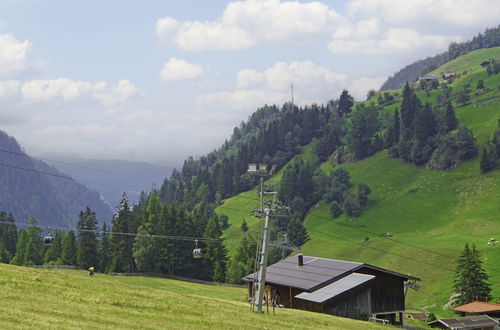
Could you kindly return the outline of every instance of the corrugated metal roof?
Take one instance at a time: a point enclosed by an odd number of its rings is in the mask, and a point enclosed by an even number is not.
[[[433,324],[440,323],[451,329],[474,329],[499,325],[499,323],[495,320],[486,315],[478,315],[476,316],[472,316],[456,318],[446,319],[442,319],[434,321],[428,324],[432,326]]]
[[[408,279],[420,280],[417,278],[362,263],[314,257],[304,256],[304,266],[298,266],[298,256],[293,256],[267,267],[266,276],[266,283],[287,286],[297,288],[308,291],[321,287],[347,275],[361,268],[368,268]],[[242,278],[247,281],[252,281],[254,276],[253,273]]]
[[[479,314],[491,312],[500,312],[500,304],[497,304],[479,301],[475,301],[464,305],[453,308],[453,310],[461,312],[470,313],[477,313]]]
[[[315,291],[311,293],[305,292],[299,294],[294,297],[297,298],[314,302],[318,303],[322,303],[344,292],[354,288],[376,277],[372,275],[361,274],[357,273],[353,273],[335,282]]]
[[[338,260],[310,257],[304,256],[304,266],[298,266],[297,256],[294,256],[267,267],[266,276],[266,283],[270,283],[298,288],[308,291],[313,288],[325,282],[337,277],[342,277],[346,272],[350,272],[364,264],[360,263]],[[253,273],[243,278],[248,281],[253,281]]]

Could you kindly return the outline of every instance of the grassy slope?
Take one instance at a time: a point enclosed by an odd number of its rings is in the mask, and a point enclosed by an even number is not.
[[[326,315],[295,310],[279,309],[275,315],[261,315],[250,313],[248,305],[245,301],[247,291],[242,288],[197,284],[180,281],[140,277],[114,277],[98,274],[91,278],[84,271],[37,269],[0,264],[0,286],[2,290],[2,299],[0,299],[0,329],[31,328],[93,328],[97,329],[126,328],[157,329],[161,328],[176,329],[214,328],[221,329],[248,328],[283,329],[317,329],[322,328],[345,329],[377,329],[382,327],[374,324]]]
[[[439,315],[452,315],[448,312],[441,307],[448,301],[452,286],[452,279],[456,256],[466,242],[475,242],[483,257],[485,268],[490,276],[490,281],[493,285],[493,296],[500,297],[500,246],[489,247],[485,244],[490,237],[500,238],[500,169],[484,175],[480,173],[478,156],[452,171],[432,171],[421,168],[415,168],[404,162],[390,158],[386,152],[381,152],[365,160],[343,165],[351,173],[353,183],[367,183],[372,189],[369,209],[359,218],[349,219],[344,216],[334,220],[329,216],[329,205],[321,201],[310,213],[305,222],[311,238],[303,247],[304,254],[364,262],[406,273],[422,278],[422,289],[417,292],[410,290],[408,300],[409,306],[428,307]],[[496,127],[500,112],[500,105],[493,105],[474,108],[474,104],[478,105],[488,102],[481,99],[499,94],[500,75],[489,77],[479,65],[484,59],[493,58],[500,59],[500,47],[473,52],[448,63],[432,73],[469,71],[451,85],[456,92],[468,82],[473,90],[480,78],[492,91],[472,98],[470,104],[456,109],[457,117],[471,128],[479,143],[486,141]],[[236,238],[241,235],[239,227],[243,218],[242,213],[258,206],[257,201],[250,201],[244,197],[257,198],[257,191],[253,190],[227,200],[218,211],[229,215],[231,227],[225,231],[226,237]],[[322,168],[326,173],[332,170],[330,163],[323,163]],[[389,239],[379,236],[388,232],[395,236]],[[435,100],[435,92],[422,100]],[[309,158],[310,149],[305,149],[304,157]],[[258,228],[256,219],[252,224],[253,228]],[[362,242],[366,237],[370,238],[367,244]],[[238,241],[233,241],[233,248]]]

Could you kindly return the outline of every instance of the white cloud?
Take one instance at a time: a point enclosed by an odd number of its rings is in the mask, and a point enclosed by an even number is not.
[[[347,5],[348,11],[351,16],[358,15],[366,15],[370,17],[377,17],[391,23],[403,23],[406,25],[413,23],[420,25],[426,24],[430,22],[437,24],[443,23],[458,26],[487,26],[493,24],[498,24],[498,19],[500,15],[500,2],[497,0],[414,0],[410,1],[392,0],[351,0]]]
[[[248,112],[253,111],[259,107],[268,104],[279,104],[285,102],[288,94],[263,90],[251,89],[249,90],[240,90],[232,92],[209,93],[200,95],[196,100],[199,107],[207,108],[231,110],[232,112],[244,110]],[[204,117],[208,114],[199,113]],[[224,116],[228,116],[227,112]],[[196,114],[197,117],[200,114]]]
[[[433,51],[446,49],[449,43],[453,41],[458,41],[460,38],[450,36],[432,35],[422,35],[412,29],[389,28],[380,38],[364,38],[334,39],[328,45],[328,49],[335,54],[354,54],[352,53],[375,54],[408,53],[416,51],[431,50]]]
[[[8,80],[6,81],[0,81],[0,99],[4,99],[12,97],[18,94],[20,86],[20,82],[16,80]]]
[[[37,102],[60,101],[71,101],[80,98],[82,95],[102,90],[106,87],[106,83],[102,82],[94,84],[88,82],[80,81],[76,82],[65,78],[58,78],[60,79],[46,80],[35,80],[27,82],[22,86],[22,93],[25,100]]]
[[[162,80],[166,81],[181,80],[185,80],[194,79],[198,77],[202,74],[203,70],[202,66],[198,64],[192,64],[182,59],[172,58],[167,62],[165,63],[160,73]]]
[[[318,1],[303,3],[296,1],[282,2],[278,0],[248,0],[229,3],[220,18],[214,21],[203,22],[197,21],[190,21],[178,22],[170,17],[164,17],[156,22],[156,35],[161,41],[173,43],[182,49],[189,50],[225,49],[233,50],[246,49],[267,42],[303,43],[310,37],[325,34],[332,31],[336,22],[340,17],[333,9]]]
[[[103,104],[107,106],[115,105],[124,103],[131,99],[136,97],[143,96],[144,94],[141,89],[137,87],[131,82],[127,79],[118,81],[117,85],[107,92],[100,92],[94,93],[94,97],[99,100]]]
[[[0,34],[0,77],[9,77],[17,74],[25,70],[29,67],[27,60],[27,54],[31,47],[31,43],[27,40],[21,42],[16,39],[12,34]]]
[[[123,103],[134,97],[143,95],[141,90],[128,80],[120,80],[115,87],[109,89],[104,81],[93,83],[82,81],[75,81],[65,78],[60,78],[49,80],[34,80],[26,82],[21,88],[23,99],[30,102],[54,102],[59,105],[62,102],[66,102],[87,99],[95,99],[99,101],[104,105],[108,106]]]
[[[387,76],[380,76],[378,77],[364,77],[352,80],[348,88],[348,89],[351,94],[355,99],[360,101],[366,99],[367,92],[372,89],[378,90],[382,84],[387,80]]]
[[[346,76],[333,73],[328,69],[320,66],[311,61],[295,61],[290,63],[278,62],[266,70],[260,73],[254,70],[246,69],[237,73],[237,83],[239,88],[245,88],[261,86],[265,86],[274,90],[285,90],[290,88],[290,84],[293,83],[298,87],[307,88],[320,88],[325,85],[329,86],[341,84],[347,80]]]

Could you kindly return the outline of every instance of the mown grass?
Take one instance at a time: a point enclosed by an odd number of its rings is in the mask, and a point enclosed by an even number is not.
[[[251,313],[246,302],[246,289],[233,287],[199,284],[165,279],[141,277],[114,277],[100,274],[90,277],[85,271],[37,269],[0,264],[0,287],[2,291],[0,302],[0,329],[74,329],[83,328],[106,329],[126,329],[130,328],[143,329],[245,329],[249,328],[266,329],[319,329],[323,328],[340,329],[377,329],[381,326],[364,322],[296,310],[280,309],[273,315]]]
[[[484,268],[489,275],[493,297],[500,297],[500,246],[488,246],[487,242],[492,236],[500,240],[500,169],[484,174],[480,173],[478,156],[452,171],[433,171],[420,167],[414,167],[409,164],[391,157],[384,151],[363,160],[342,165],[351,174],[353,183],[367,183],[372,190],[369,200],[369,207],[358,219],[342,216],[337,219],[331,219],[328,203],[322,201],[311,210],[304,221],[311,239],[302,247],[304,254],[332,258],[363,262],[416,276],[422,279],[420,292],[410,290],[407,299],[407,306],[425,308],[432,311],[438,316],[454,316],[449,308],[444,308],[453,290],[453,276],[457,257],[466,242],[475,243],[481,254]],[[451,85],[455,93],[468,83],[473,91],[471,99],[465,107],[454,103],[457,117],[472,130],[478,147],[488,139],[497,127],[500,116],[500,104],[485,105],[483,99],[500,94],[497,87],[500,83],[500,75],[490,76],[478,65],[485,59],[500,58],[500,47],[480,50],[458,58],[433,72],[469,72]],[[238,210],[248,210],[254,206],[236,196],[225,203],[237,203]],[[485,86],[493,90],[480,95],[474,95],[478,79],[484,80]],[[437,91],[432,91],[428,97],[422,92],[419,96],[423,104],[427,101],[435,102]],[[320,168],[327,174],[335,168],[331,163],[325,161]],[[311,159],[312,148],[304,148],[303,159]],[[230,222],[236,222],[240,213],[230,214]],[[234,227],[225,232],[226,237],[233,237]],[[384,110],[390,112],[394,110],[393,106]],[[221,207],[221,213],[230,213]],[[256,195],[256,190],[248,193]],[[254,228],[258,227],[255,221]]]

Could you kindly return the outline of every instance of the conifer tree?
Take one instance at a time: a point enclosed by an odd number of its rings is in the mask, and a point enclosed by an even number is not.
[[[135,263],[132,254],[133,240],[134,240],[133,236],[120,234],[121,233],[135,233],[133,221],[133,216],[129,206],[126,194],[123,194],[120,203],[119,207],[112,221],[112,232],[110,238],[112,252],[110,269],[114,272],[135,272]]]
[[[77,257],[77,245],[76,238],[72,230],[69,231],[65,233],[62,244],[61,259],[61,263],[64,265],[76,265]]]
[[[223,241],[209,241],[207,244],[205,251],[206,251],[205,256],[208,260],[210,271],[210,278],[214,281],[219,282],[223,282],[225,278],[226,268],[226,256],[227,252],[222,242]],[[209,219],[206,227],[204,236],[208,238],[214,239],[218,239],[222,236],[222,232],[219,226],[218,220],[215,216]]]
[[[107,225],[103,222],[99,236],[98,249],[97,248],[98,265],[97,269],[101,272],[106,272],[110,265],[111,259],[111,249],[110,242]]]
[[[27,260],[27,251],[28,241],[29,239],[27,231],[25,229],[21,228],[19,231],[18,239],[16,247],[16,251],[15,255],[11,261],[12,264],[19,265],[25,265]]]
[[[463,161],[471,158],[475,156],[477,152],[474,142],[474,137],[470,129],[464,124],[459,124],[456,136],[456,140],[458,151],[459,159]]]
[[[392,121],[390,125],[387,130],[385,138],[385,144],[386,148],[391,148],[391,147],[399,142],[400,134],[400,122],[399,113],[398,109],[396,109],[392,118]]]
[[[447,126],[448,130],[455,130],[458,126],[459,123],[458,122],[457,118],[456,118],[454,110],[451,104],[451,102],[448,102],[448,103],[445,114],[445,119]]]
[[[454,290],[458,295],[455,299],[454,303],[457,305],[461,305],[469,303],[476,300],[483,301],[488,301],[490,298],[491,287],[488,283],[488,276],[482,267],[482,262],[474,244],[470,246],[467,242],[457,261],[457,266],[455,271]]]
[[[342,117],[347,117],[351,114],[353,103],[354,105],[354,98],[351,96],[347,90],[343,90],[339,98],[338,105],[338,109],[339,117],[344,118]]]
[[[97,225],[98,221],[96,218],[96,214],[88,206],[84,211],[80,211],[79,218],[77,225],[78,234],[77,255],[77,263],[79,267],[86,269],[90,267],[97,267]]]
[[[48,246],[45,252],[44,259],[44,263],[47,264],[57,264],[61,262],[62,243],[63,239],[63,233],[59,230],[55,230],[54,235],[54,239],[53,243]]]
[[[294,217],[289,223],[287,227],[287,236],[289,240],[289,241],[292,245],[299,246],[303,245],[309,238],[307,231],[301,220],[297,217]]]
[[[495,147],[490,143],[492,142],[486,142],[482,147],[480,155],[480,168],[482,173],[485,173],[490,171],[495,168],[496,164],[496,161],[497,157]]]
[[[5,263],[9,263],[14,256],[16,252],[16,248],[18,236],[17,230],[14,219],[12,215],[5,212],[0,212],[0,221],[5,223],[0,223],[0,262]]]
[[[25,265],[39,265],[43,264],[43,243],[41,235],[43,230],[37,226],[38,221],[35,217],[30,217],[28,223],[29,221],[28,232],[27,230],[28,236],[28,243],[26,247],[26,254]]]

